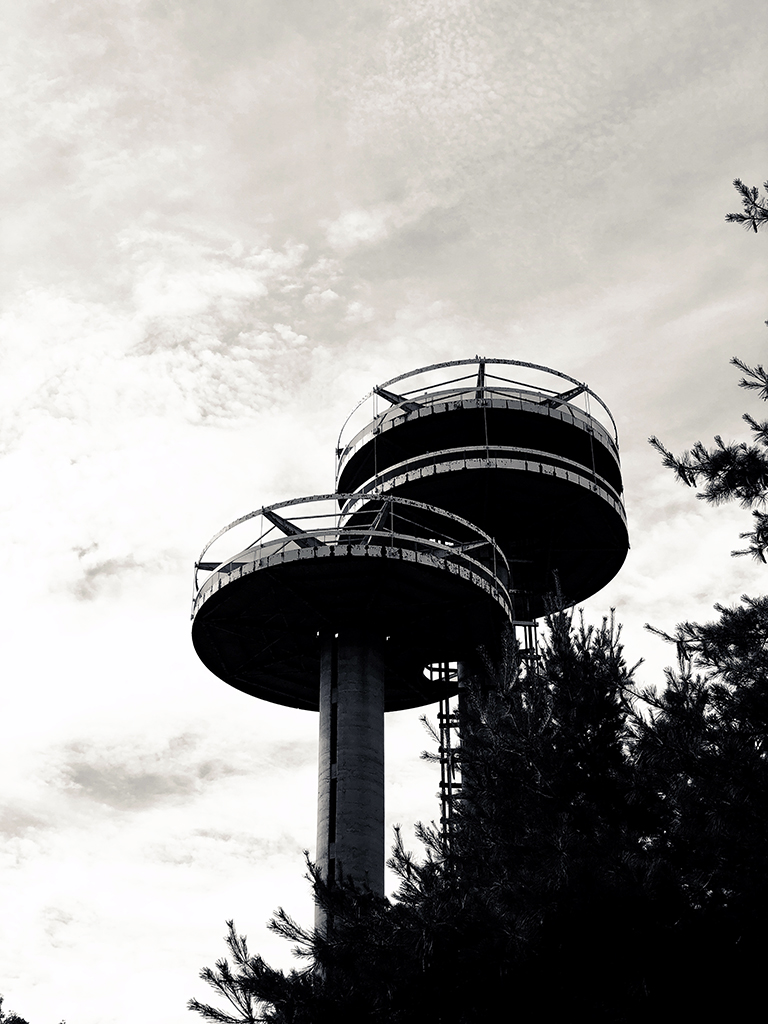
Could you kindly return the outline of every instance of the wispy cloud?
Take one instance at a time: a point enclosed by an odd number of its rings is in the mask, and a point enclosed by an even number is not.
[[[53,766],[52,783],[73,799],[87,799],[119,811],[139,811],[165,803],[179,803],[201,793],[205,789],[225,779],[253,773],[253,765],[245,765],[242,760],[229,760],[200,756],[201,739],[190,734],[174,737],[160,749],[122,745],[109,747],[80,741],[66,746]]]

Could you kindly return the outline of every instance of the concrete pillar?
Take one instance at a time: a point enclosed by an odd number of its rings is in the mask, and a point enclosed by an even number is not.
[[[324,876],[333,880],[348,876],[382,895],[384,890],[384,669],[381,640],[355,633],[341,631],[324,638],[321,659],[317,862]],[[323,925],[320,914],[317,919],[318,927]]]

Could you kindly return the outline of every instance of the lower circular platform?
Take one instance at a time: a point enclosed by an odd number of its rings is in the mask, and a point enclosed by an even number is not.
[[[493,644],[511,615],[509,595],[492,569],[459,550],[421,539],[400,538],[400,543],[317,543],[311,546],[286,546],[278,553],[259,557],[258,549],[218,568],[200,588],[193,611],[192,637],[197,654],[211,671],[235,688],[269,701],[306,710],[318,710],[321,637],[329,633],[364,632],[384,640],[385,684],[385,711],[419,707],[448,695],[444,682],[428,680],[423,669],[432,662],[458,660],[474,655],[480,645]]]

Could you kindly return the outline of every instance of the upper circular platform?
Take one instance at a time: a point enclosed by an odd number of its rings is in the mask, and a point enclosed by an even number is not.
[[[384,641],[386,711],[421,706],[446,696],[443,683],[431,681],[423,672],[428,663],[467,657],[513,617],[513,599],[508,590],[509,567],[502,551],[483,530],[455,514],[414,501],[387,496],[335,494],[296,499],[260,509],[231,523],[208,543],[195,567],[192,635],[196,652],[209,669],[237,689],[276,703],[317,711],[321,638],[329,633],[362,632]]]
[[[593,595],[613,578],[625,560],[628,544],[616,426],[606,404],[584,384],[560,372],[534,363],[478,358],[431,365],[396,377],[375,388],[361,401],[343,426],[338,445],[337,488],[358,494],[390,494],[416,499],[463,516],[493,536],[510,561],[516,612],[519,618],[533,618]]]

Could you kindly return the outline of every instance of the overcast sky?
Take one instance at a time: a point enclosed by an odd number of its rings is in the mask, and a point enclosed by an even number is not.
[[[218,682],[196,659],[188,636],[192,563],[207,539],[226,522],[262,504],[332,489],[334,439],[345,416],[372,384],[430,362],[483,355],[543,362],[588,383],[612,407],[620,432],[632,550],[620,577],[586,606],[592,620],[616,606],[631,661],[646,657],[640,679],[658,683],[673,653],[641,628],[710,615],[713,603],[765,591],[765,569],[729,555],[750,517],[736,508],[709,509],[663,471],[645,439],[654,432],[678,452],[697,439],[744,437],[742,411],[764,414],[727,360],[764,361],[766,241],[723,222],[739,206],[732,178],[758,184],[766,178],[764,9],[757,2],[474,0],[33,0],[4,9],[4,60],[2,408],[3,661],[0,830],[0,993],[33,1024],[182,1024],[189,996],[208,997],[196,973],[221,955],[229,916],[269,961],[288,966],[291,951],[264,928],[277,905],[311,921],[301,850],[315,846],[316,717],[256,701]],[[417,758],[429,741],[415,712],[389,716],[387,822],[402,822],[410,842],[415,819],[437,816],[435,769]]]

